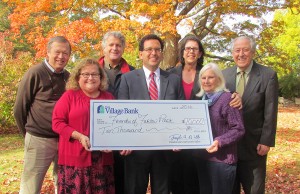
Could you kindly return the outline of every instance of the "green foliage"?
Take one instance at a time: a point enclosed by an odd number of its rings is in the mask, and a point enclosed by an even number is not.
[[[300,97],[300,78],[299,73],[292,72],[291,74],[286,75],[279,79],[279,88],[282,96],[286,98],[291,98],[289,99],[296,97]]]
[[[123,57],[128,63],[136,68],[137,68],[141,67],[139,63],[139,55],[137,49],[136,50],[130,53],[129,52],[125,52],[123,55]]]
[[[26,70],[32,65],[33,59],[32,55],[28,52],[20,52],[13,54],[13,48],[12,43],[4,39],[5,35],[0,33],[0,73],[1,71],[0,78],[0,84],[1,88],[0,95],[0,108],[1,112],[0,117],[0,128],[9,128],[15,125],[13,114],[13,107],[17,90],[18,83]]]
[[[271,25],[262,32],[260,40],[258,42],[259,47],[258,52],[259,59],[261,60],[261,63],[274,68],[278,73],[279,77],[281,77],[289,74],[292,72],[300,72],[300,27],[300,14],[295,14],[295,10],[291,9],[285,9],[283,10],[277,10],[274,16],[274,20]]]

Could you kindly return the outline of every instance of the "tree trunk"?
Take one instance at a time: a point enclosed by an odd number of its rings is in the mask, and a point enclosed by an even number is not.
[[[164,48],[164,58],[160,65],[161,68],[165,70],[166,69],[174,66],[178,63],[179,59],[178,52],[178,41],[180,40],[180,36],[179,34],[173,35],[169,33],[168,32],[165,36],[164,43],[165,43]]]

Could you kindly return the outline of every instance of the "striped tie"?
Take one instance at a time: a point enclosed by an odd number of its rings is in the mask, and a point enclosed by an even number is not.
[[[150,99],[153,100],[157,100],[158,98],[158,91],[156,83],[154,77],[155,77],[155,73],[152,72],[150,75],[150,80],[149,89]]]

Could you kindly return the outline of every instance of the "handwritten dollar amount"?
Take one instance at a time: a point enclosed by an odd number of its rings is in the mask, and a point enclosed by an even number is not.
[[[203,118],[186,118],[181,121],[187,125],[204,125],[205,123],[205,119]]]

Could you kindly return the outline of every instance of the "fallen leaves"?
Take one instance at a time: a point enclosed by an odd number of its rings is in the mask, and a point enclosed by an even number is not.
[[[300,132],[300,107],[294,106],[289,107],[279,107],[278,117],[276,141],[276,147],[272,148],[269,154],[268,159],[267,173],[266,192],[272,194],[276,193],[289,194],[296,194],[300,193]]]

